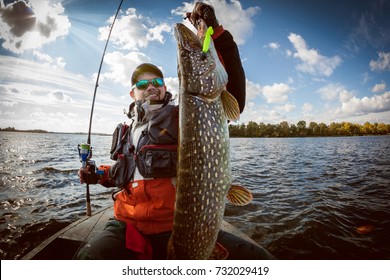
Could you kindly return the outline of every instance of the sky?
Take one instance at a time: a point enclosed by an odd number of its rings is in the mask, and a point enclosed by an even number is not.
[[[283,121],[294,124],[301,120],[320,123],[347,122],[362,124],[366,122],[390,123],[390,0],[271,0],[244,1],[228,0],[210,0],[205,2],[214,6],[218,20],[223,27],[231,32],[238,46],[246,77],[246,106],[237,125],[251,121],[277,124]],[[97,1],[93,0],[0,0],[0,128],[13,127],[20,129],[40,129],[56,132],[87,132],[96,80],[107,36],[120,0]],[[132,101],[129,95],[131,75],[136,66],[148,61],[161,68],[169,91],[177,96],[178,90],[176,44],[173,34],[173,25],[179,21],[193,28],[183,15],[192,10],[195,1],[162,1],[158,0],[140,1],[124,0],[113,30],[102,65],[93,116],[92,133],[111,133],[119,122],[128,121],[124,112]]]

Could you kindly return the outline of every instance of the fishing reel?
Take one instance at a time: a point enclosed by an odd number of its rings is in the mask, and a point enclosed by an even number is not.
[[[78,144],[78,150],[80,161],[82,164],[82,168],[86,168],[88,162],[92,156],[92,147],[89,145],[91,144]]]
[[[78,147],[80,161],[82,164],[82,168],[90,167],[89,168],[90,175],[89,173],[84,180],[88,183],[96,184],[101,175],[104,175],[104,170],[100,170],[97,168],[94,160],[91,160],[92,154],[92,147],[88,144],[79,144]]]

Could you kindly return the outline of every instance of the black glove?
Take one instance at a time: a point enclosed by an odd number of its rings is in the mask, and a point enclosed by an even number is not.
[[[219,22],[216,18],[214,8],[210,5],[200,2],[196,2],[193,11],[190,13],[186,13],[187,18],[188,18],[195,27],[195,28],[199,27],[197,25],[197,21],[201,18],[203,19],[208,27],[211,26],[215,28],[219,26]]]
[[[80,183],[95,184],[97,184],[101,177],[99,176],[101,175],[96,174],[95,169],[95,165],[88,165],[85,169],[81,168],[78,172],[78,175],[80,179]]]

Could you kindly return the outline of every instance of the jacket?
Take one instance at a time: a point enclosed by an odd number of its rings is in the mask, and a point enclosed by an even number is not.
[[[114,195],[114,214],[116,219],[131,224],[144,234],[155,234],[172,230],[175,198],[175,184],[177,152],[178,107],[169,104],[156,110],[152,110],[143,117],[143,121],[135,121],[137,114],[133,117],[134,122],[120,135],[113,138],[118,139],[122,141],[112,141],[118,143],[112,149],[111,158],[116,160],[115,164],[110,167],[100,167],[105,170],[105,176],[99,183],[107,187],[118,187],[122,189]]]

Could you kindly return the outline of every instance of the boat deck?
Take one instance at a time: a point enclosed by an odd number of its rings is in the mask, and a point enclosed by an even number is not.
[[[101,210],[91,216],[87,216],[69,225],[43,242],[23,257],[24,260],[30,259],[39,260],[70,260],[75,258],[80,248],[102,230],[109,219],[113,217],[113,208],[109,207]],[[233,226],[224,220],[221,227],[222,230],[229,232],[246,240],[257,246],[260,246],[256,242]]]

